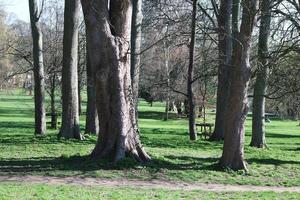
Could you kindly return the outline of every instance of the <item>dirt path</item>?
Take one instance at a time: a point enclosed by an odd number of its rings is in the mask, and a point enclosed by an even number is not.
[[[130,180],[124,179],[114,180],[94,178],[68,177],[55,177],[33,176],[0,176],[0,182],[7,182],[30,183],[38,184],[61,185],[67,184],[70,185],[93,186],[101,186],[116,187],[121,186],[160,189],[168,189],[175,190],[179,189],[186,190],[193,190],[214,191],[218,192],[235,191],[243,191],[241,192],[252,191],[256,192],[263,191],[286,192],[296,192],[300,193],[300,187],[287,187],[265,186],[236,185],[209,184],[202,183],[198,183],[192,184],[193,183],[176,182],[162,181],[154,180],[150,181],[134,180]]]

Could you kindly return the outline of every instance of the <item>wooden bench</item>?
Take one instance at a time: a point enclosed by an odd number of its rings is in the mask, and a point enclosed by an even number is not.
[[[210,137],[212,134],[212,127],[215,125],[211,123],[197,123],[196,126],[197,127],[195,128],[200,127],[200,134],[199,134],[202,139],[203,137],[203,135],[205,139],[210,138]],[[208,132],[207,130],[208,128]]]
[[[51,121],[47,121],[46,124],[51,126],[51,128],[56,129],[57,129],[58,125],[60,125],[60,122],[58,122],[57,117],[61,115],[57,113],[54,114],[50,113],[46,113],[46,116],[51,117]]]

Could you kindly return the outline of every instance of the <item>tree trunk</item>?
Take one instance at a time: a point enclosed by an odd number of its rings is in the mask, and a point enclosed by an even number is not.
[[[224,124],[226,116],[225,115],[225,110],[227,106],[228,101],[229,81],[229,72],[231,64],[232,49],[231,26],[230,24],[231,20],[231,16],[232,0],[222,0],[220,7],[220,13],[218,17],[218,28],[219,30],[218,35],[219,45],[218,43],[219,55],[218,81],[217,92],[217,104],[215,124],[215,128],[213,133],[210,139],[214,141],[219,141],[224,139],[224,128],[225,124]]]
[[[73,138],[78,139],[82,139],[80,132],[79,122],[78,95],[78,73],[77,69],[78,55],[78,37],[79,15],[79,0],[65,0],[64,27],[63,50],[63,58],[62,81],[62,126],[59,135],[60,136],[68,139]]]
[[[166,97],[165,113],[164,117],[164,121],[168,121],[169,117],[169,113],[170,99],[170,93],[169,89],[170,85],[169,66],[170,54],[170,48],[167,41],[165,39],[164,44],[164,51],[165,67],[165,71],[167,79]],[[168,26],[167,28],[167,33],[168,31]]]
[[[261,3],[261,18],[259,35],[258,50],[258,68],[256,80],[254,87],[253,104],[252,132],[252,139],[250,145],[251,146],[259,148],[263,148],[266,147],[265,132],[265,96],[267,88],[268,63],[268,42],[270,34],[271,16],[271,0],[263,0]]]
[[[230,79],[229,94],[228,105],[226,111],[226,116],[223,152],[220,162],[221,167],[230,168],[234,170],[247,169],[244,160],[244,148],[245,122],[248,111],[248,96],[247,91],[250,78],[250,60],[249,62],[250,52],[251,38],[255,21],[257,0],[245,0],[243,3],[243,10],[241,27],[237,39],[239,42],[234,44],[233,48],[232,67],[230,74]]]
[[[133,99],[130,69],[130,54],[128,54],[130,47],[131,26],[132,14],[132,7],[131,0],[115,0],[111,1],[109,6],[107,0],[98,0],[96,1],[82,0],[87,33],[87,44],[89,52],[89,58],[91,66],[95,69],[96,101],[100,126],[100,132],[97,143],[91,155],[98,158],[109,157],[116,161],[123,159],[126,154],[130,155],[138,161],[143,163],[147,162],[151,159],[144,150],[139,139],[139,131],[136,123],[135,112],[135,107]]]
[[[40,16],[40,12],[38,8],[38,4],[37,0],[29,0],[29,5],[31,25],[33,44],[33,48],[34,70],[34,91],[35,113],[35,135],[44,135],[46,132],[46,119],[44,101],[45,94],[44,85],[45,85],[44,81],[44,77],[43,54],[43,48],[42,33],[39,22]]]
[[[88,56],[87,57],[87,68],[86,66],[87,72],[87,81],[88,79],[87,86],[87,102],[86,121],[85,134],[98,134],[99,132],[99,124],[97,111],[96,104],[96,94],[95,87],[94,72],[90,64]]]
[[[195,41],[196,29],[196,24],[197,4],[197,0],[193,0],[192,22],[191,26],[192,26],[191,36],[191,40],[189,48],[190,48],[189,53],[189,63],[188,72],[187,89],[189,113],[189,130],[190,140],[196,140],[197,138],[196,125],[196,110],[194,93],[193,84],[194,64]]]
[[[56,74],[54,73],[51,78],[52,78],[51,83],[50,95],[51,107],[51,128],[53,129],[57,129],[57,117],[55,103],[55,90],[56,86],[55,84],[56,78]]]
[[[81,81],[78,81],[78,112],[80,116],[82,113],[82,103],[81,88]],[[79,73],[78,76],[80,75]]]
[[[139,84],[140,68],[140,64],[141,54],[140,56],[142,41],[142,23],[143,19],[142,8],[142,0],[132,0],[132,15],[131,36],[131,78],[132,82],[133,98],[135,106],[136,114],[137,117],[138,115],[138,100]]]

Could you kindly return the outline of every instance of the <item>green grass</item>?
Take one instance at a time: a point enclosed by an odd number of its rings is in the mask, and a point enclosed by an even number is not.
[[[294,199],[296,200],[300,198],[300,193],[292,193],[258,192],[211,192],[195,190],[195,191],[174,190],[154,189],[150,189],[142,188],[138,190],[136,188],[126,187],[120,187],[116,190],[109,187],[89,187],[85,186],[81,187],[77,186],[47,185],[35,184],[9,184],[1,184],[0,191],[0,200],[7,200],[14,199],[23,200],[27,199],[34,200],[52,200],[57,199],[62,200],[73,199],[80,200],[99,199],[103,200],[108,199],[110,200],[121,199],[140,200],[145,199],[162,199],[166,200],[181,199],[207,200],[216,199],[271,199],[277,200],[288,199]]]
[[[139,111],[142,143],[153,158],[153,162],[146,166],[141,166],[129,158],[115,165],[103,160],[95,161],[89,159],[87,155],[92,151],[97,138],[93,136],[87,137],[85,141],[63,140],[58,140],[56,136],[58,130],[49,130],[46,137],[34,137],[33,99],[20,90],[9,93],[5,92],[0,92],[0,175],[25,175],[70,176],[97,177],[115,179],[122,178],[150,180],[154,179],[210,183],[265,185],[300,186],[300,128],[297,121],[279,121],[274,120],[266,127],[268,149],[262,150],[249,147],[251,130],[251,118],[247,119],[245,149],[245,157],[250,169],[248,173],[218,170],[217,163],[222,151],[222,143],[210,142],[200,139],[194,143],[188,140],[187,119],[172,119],[168,121],[162,121],[164,104],[156,102],[152,108],[145,102],[140,102]],[[213,122],[214,114],[210,112],[208,116],[209,121]],[[82,128],[84,127],[84,117],[80,117]]]

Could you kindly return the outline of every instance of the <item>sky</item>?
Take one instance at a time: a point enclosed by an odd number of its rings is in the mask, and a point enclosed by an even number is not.
[[[28,22],[30,21],[29,14],[28,0],[0,0],[0,5],[4,6],[4,8],[8,14],[13,13],[18,17],[18,19],[22,20],[23,21]]]

